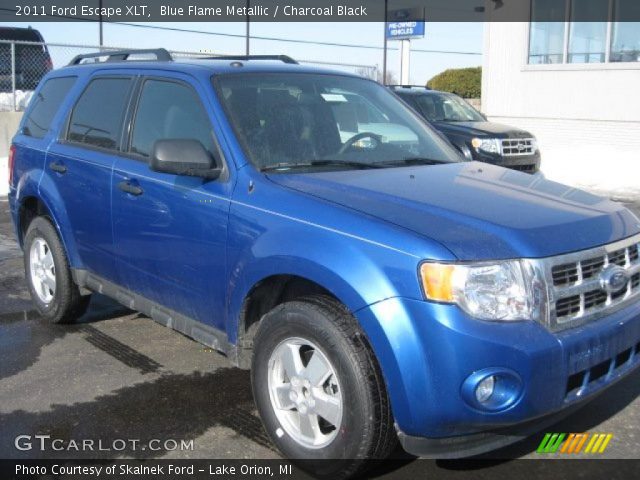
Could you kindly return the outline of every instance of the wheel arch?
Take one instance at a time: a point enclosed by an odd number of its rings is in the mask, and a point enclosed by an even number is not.
[[[233,322],[233,331],[236,335],[235,341],[238,353],[238,364],[243,368],[249,368],[253,346],[253,339],[263,317],[267,313],[277,306],[287,302],[312,295],[322,295],[330,298],[348,308],[348,304],[344,301],[333,291],[316,279],[293,273],[274,273],[255,280],[243,296],[240,308],[236,317],[238,322]]]
[[[72,268],[82,268],[82,264],[68,219],[65,204],[52,180],[47,175],[43,175],[39,185],[35,188],[21,188],[17,209],[17,232],[21,247],[28,225],[24,221],[30,222],[34,218],[33,213],[45,215],[51,220],[58,234],[70,264]]]

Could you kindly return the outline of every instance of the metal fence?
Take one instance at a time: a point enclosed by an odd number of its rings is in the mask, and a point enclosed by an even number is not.
[[[0,111],[21,111],[26,108],[35,88],[43,76],[50,70],[67,65],[74,56],[83,53],[105,52],[122,49],[128,47],[103,46],[54,43],[42,43],[4,40],[0,40]],[[345,70],[375,79],[379,76],[377,66],[346,63],[339,63],[322,60],[296,59],[301,63],[328,66],[338,70]],[[221,52],[202,52],[169,50],[174,58],[201,57],[228,54]]]

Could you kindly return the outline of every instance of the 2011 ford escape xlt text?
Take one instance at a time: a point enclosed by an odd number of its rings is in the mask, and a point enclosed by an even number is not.
[[[30,292],[41,315],[55,323],[73,322],[86,309],[91,292],[101,292],[227,355],[234,364],[251,370],[255,401],[269,436],[286,457],[340,460],[321,464],[322,473],[345,477],[366,467],[365,459],[387,457],[398,437],[406,451],[419,455],[456,458],[490,450],[536,432],[623,377],[640,364],[640,220],[619,204],[548,180],[493,165],[464,161],[457,151],[387,88],[360,77],[298,65],[288,57],[235,57],[174,61],[165,50],[112,52],[82,56],[44,77],[11,145],[9,199],[14,226],[23,249]],[[109,61],[93,62],[101,54]]]

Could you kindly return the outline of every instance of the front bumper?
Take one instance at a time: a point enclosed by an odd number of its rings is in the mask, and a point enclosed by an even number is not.
[[[470,457],[498,449],[522,440],[552,425],[566,417],[583,405],[580,403],[546,416],[509,427],[467,435],[438,438],[431,438],[408,435],[398,430],[398,438],[404,450],[413,455],[425,458],[448,459]]]
[[[625,376],[640,364],[640,303],[635,303],[606,317],[582,326],[558,333],[552,333],[536,322],[486,322],[468,318],[458,307],[393,297],[356,312],[379,359],[386,382],[400,438],[408,451],[421,454],[430,453],[442,457],[472,455],[491,450],[523,438],[566,415],[573,409]],[[521,380],[521,391],[513,403],[503,410],[485,412],[463,399],[462,385],[472,373],[488,368],[503,368],[515,372]],[[581,385],[576,390],[576,378],[581,379]]]
[[[539,149],[533,155],[511,156],[507,156],[497,155],[476,151],[472,148],[472,154],[475,160],[500,166],[527,173],[536,173],[540,170],[541,160]]]

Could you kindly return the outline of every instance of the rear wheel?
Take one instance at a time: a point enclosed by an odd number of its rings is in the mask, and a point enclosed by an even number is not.
[[[24,241],[24,257],[25,271],[28,287],[33,301],[39,313],[52,323],[71,323],[84,314],[90,301],[90,296],[82,296],[73,281],[67,258],[64,249],[55,229],[50,220],[44,217],[37,217],[29,225]]]
[[[322,296],[313,296],[282,304],[264,316],[254,340],[254,352],[252,362],[252,384],[255,400],[266,430],[278,448],[287,458],[311,460],[300,464],[304,468],[311,468],[316,475],[334,478],[345,478],[361,471],[367,466],[366,460],[387,457],[395,446],[396,439],[390,407],[381,373],[374,356],[357,322],[347,310],[332,299]]]

